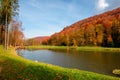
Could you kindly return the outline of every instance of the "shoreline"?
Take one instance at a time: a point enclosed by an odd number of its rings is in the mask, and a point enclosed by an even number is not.
[[[10,49],[6,51],[2,49],[4,48],[0,46],[0,68],[1,66],[0,79],[2,80],[6,79],[7,80],[28,80],[26,79],[33,80],[62,80],[60,79],[65,80],[120,80],[120,78],[115,77],[101,74],[96,73],[92,72],[85,71],[81,70],[65,68],[58,66],[53,65],[40,62],[36,62],[29,60],[23,58],[17,55],[15,55],[15,50],[14,48],[10,48]]]
[[[101,47],[95,47],[91,46],[93,47],[87,46],[82,46],[78,47],[70,46],[45,46],[41,45],[39,46],[26,46],[20,47],[20,49],[24,49],[33,50],[39,50],[43,49],[54,50],[69,50],[67,51],[71,50],[82,51],[88,51],[101,52],[120,52],[120,48],[115,48]]]

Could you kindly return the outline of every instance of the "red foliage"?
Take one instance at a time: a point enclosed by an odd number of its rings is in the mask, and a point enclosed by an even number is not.
[[[113,26],[113,23],[116,19],[120,21],[120,8],[116,8],[118,9],[115,9],[111,11],[106,12],[98,15],[93,16],[83,20],[77,22],[71,25],[66,27],[61,31],[52,35],[49,39],[49,41],[48,39],[49,44],[54,45],[79,45],[77,46],[82,45],[101,45],[105,46],[109,43],[110,45],[113,44],[112,41],[112,36],[111,38],[112,31],[111,27]]]

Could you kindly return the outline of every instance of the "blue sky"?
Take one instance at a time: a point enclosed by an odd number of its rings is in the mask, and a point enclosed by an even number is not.
[[[24,29],[24,33],[26,38],[30,38],[40,36],[49,36],[55,33],[60,31],[65,27],[70,25],[78,21],[89,17],[94,15],[99,14],[106,11],[111,10],[115,8],[120,7],[120,0],[19,0],[20,5],[19,18],[22,22],[22,26]]]

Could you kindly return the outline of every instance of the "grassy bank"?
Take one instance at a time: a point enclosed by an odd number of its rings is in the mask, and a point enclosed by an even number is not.
[[[99,51],[110,52],[120,52],[120,48],[114,48],[100,47],[91,47],[86,46],[84,47],[85,46],[81,47],[68,46],[70,47],[66,46],[25,46],[22,48],[29,49],[31,50],[32,48],[33,50],[38,49],[53,49],[57,50],[55,49],[66,50],[71,50],[84,51],[94,51],[101,52]]]
[[[63,68],[61,67],[48,64],[35,62],[28,60],[16,55],[14,48],[10,48],[9,50],[5,51],[4,51],[2,46],[0,46],[0,80],[120,80],[119,78],[103,75],[95,73],[85,71],[74,69]]]

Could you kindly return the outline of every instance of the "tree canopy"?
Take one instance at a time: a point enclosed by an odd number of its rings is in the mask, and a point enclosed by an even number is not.
[[[106,12],[102,14],[96,15],[92,17],[79,21],[71,25],[66,27],[61,31],[52,35],[48,41],[48,44],[52,45],[56,45],[60,46],[58,45],[71,46],[96,46],[113,47],[120,47],[120,8],[116,8],[118,9],[115,9],[111,11]]]
[[[10,38],[9,40],[10,33],[9,35],[10,31],[10,27],[13,28],[15,28],[10,26],[15,26],[10,24],[14,21],[12,20],[16,20],[17,16],[18,16],[19,6],[18,0],[0,0],[0,44],[4,44],[5,48],[5,50],[10,43],[9,42]]]

